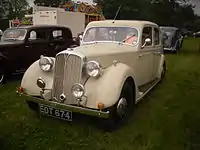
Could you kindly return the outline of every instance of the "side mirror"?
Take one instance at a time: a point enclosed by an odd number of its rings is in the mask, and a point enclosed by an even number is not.
[[[3,31],[1,29],[0,31],[0,36],[4,35],[3,34]]]
[[[82,42],[83,38],[83,35],[79,35],[79,38]]]
[[[143,49],[148,43],[151,43],[151,39],[150,38],[146,38],[144,44],[142,46]]]

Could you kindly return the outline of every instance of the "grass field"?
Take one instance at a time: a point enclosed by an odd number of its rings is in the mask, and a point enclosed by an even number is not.
[[[198,40],[190,39],[184,40],[183,48],[179,54],[166,54],[167,66],[168,69],[165,80],[146,96],[137,106],[135,113],[130,122],[119,130],[112,133],[105,133],[97,128],[97,124],[95,119],[88,117],[80,117],[71,123],[50,118],[49,117],[39,118],[28,109],[22,98],[17,96],[15,92],[20,81],[13,81],[0,88],[0,149],[3,150],[73,150],[156,150],[200,150],[200,52],[198,52]]]

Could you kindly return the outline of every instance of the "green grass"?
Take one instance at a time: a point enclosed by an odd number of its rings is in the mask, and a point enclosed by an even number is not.
[[[184,41],[183,48],[178,54],[166,54],[167,66],[168,69],[165,80],[146,96],[137,106],[135,113],[128,124],[120,129],[112,133],[106,133],[98,129],[96,120],[89,117],[78,117],[75,121],[71,123],[54,119],[48,117],[40,118],[29,110],[22,98],[17,96],[15,92],[19,81],[11,82],[0,88],[0,150],[62,150],[66,149],[81,150],[161,150],[200,150],[200,76],[200,52],[198,52],[198,43],[200,40],[190,38]]]

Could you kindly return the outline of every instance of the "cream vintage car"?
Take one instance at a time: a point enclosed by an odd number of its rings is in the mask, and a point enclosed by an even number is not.
[[[104,127],[115,128],[128,120],[133,112],[135,104],[139,102],[164,76],[166,70],[165,59],[162,49],[163,49],[160,30],[157,24],[147,21],[106,20],[104,21],[95,21],[88,24],[85,30],[79,47],[68,49],[59,53],[53,58],[43,56],[29,67],[25,73],[21,82],[18,92],[26,101],[30,109],[40,112],[41,115],[46,115],[70,121],[72,121],[73,113],[78,113],[86,115],[99,117],[102,122],[104,122]]]

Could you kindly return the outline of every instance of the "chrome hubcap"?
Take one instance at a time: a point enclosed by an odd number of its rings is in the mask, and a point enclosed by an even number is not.
[[[0,74],[0,85],[4,79],[4,74]]]
[[[121,117],[123,117],[126,112],[127,104],[128,106],[126,98],[125,99],[124,97],[120,99],[117,106],[117,114]]]

